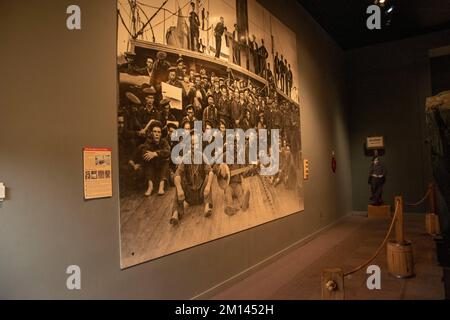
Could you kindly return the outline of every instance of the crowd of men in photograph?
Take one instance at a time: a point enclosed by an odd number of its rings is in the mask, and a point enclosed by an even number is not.
[[[234,31],[230,34],[231,38],[227,38],[225,34],[227,30],[223,17],[221,17],[214,27],[215,49],[215,58],[221,58],[222,38],[225,37],[227,46],[231,48],[232,59],[233,63],[241,66],[268,80],[273,86],[278,88],[290,97],[293,85],[293,75],[290,64],[283,55],[279,56],[278,52],[275,53],[272,69],[267,61],[269,54],[262,38],[259,45],[255,35],[242,37],[238,37],[241,33],[238,24],[234,24]],[[196,12],[195,2],[190,2],[191,10],[189,14],[190,44],[190,50],[205,53],[205,46],[200,38],[200,27],[205,31],[205,12],[203,7],[202,14],[202,24]],[[246,59],[245,64],[241,58],[241,52],[245,53]]]
[[[155,191],[160,197],[164,195],[168,187],[175,186],[176,192],[170,224],[177,225],[183,214],[185,202],[191,205],[205,204],[205,217],[210,216],[212,212],[211,193],[211,181],[214,174],[225,179],[236,166],[219,166],[211,167],[207,164],[195,165],[173,164],[170,155],[176,143],[171,140],[171,133],[179,127],[192,133],[195,121],[202,121],[203,130],[218,128],[224,135],[227,129],[239,128],[244,130],[279,129],[281,138],[280,170],[278,175],[272,180],[275,185],[287,178],[288,167],[293,165],[298,159],[300,148],[300,118],[298,105],[291,103],[263,84],[253,83],[251,79],[236,78],[229,69],[218,75],[204,67],[189,69],[181,56],[173,63],[168,61],[166,53],[160,51],[153,57],[147,57],[146,68],[139,68],[129,62],[119,66],[119,72],[144,75],[149,75],[149,82],[137,88],[121,91],[120,104],[118,112],[121,185],[135,183],[139,172],[144,174],[146,185],[145,196],[151,196]],[[231,176],[229,183],[223,188],[226,201],[225,213],[231,215],[240,209],[233,206],[233,200],[237,199],[242,210],[248,207],[249,191],[242,188],[242,182],[245,172]],[[182,90],[182,110],[171,107],[171,99],[164,99],[162,92],[162,83],[167,83]],[[128,52],[129,57],[134,56]]]

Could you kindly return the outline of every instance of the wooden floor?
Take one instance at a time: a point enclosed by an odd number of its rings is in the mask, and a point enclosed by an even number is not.
[[[169,224],[175,193],[175,188],[169,189],[164,196],[153,195],[147,198],[142,194],[138,194],[121,199],[121,267],[125,268],[219,238],[223,237],[290,214],[304,210],[301,186],[289,191],[282,183],[275,188],[268,182],[268,178],[257,176],[245,178],[243,185],[245,189],[251,190],[250,203],[249,209],[243,212],[239,210],[234,216],[229,216],[224,213],[224,199],[223,192],[218,186],[215,177],[212,185],[213,203],[214,207],[212,215],[206,219],[203,215],[203,206],[195,206],[187,209],[183,218],[178,226],[173,226]]]
[[[317,300],[321,299],[321,272],[324,268],[341,267],[345,272],[350,270],[367,260],[377,249],[384,237],[390,221],[386,219],[370,219],[360,216],[349,216],[331,228],[323,232],[314,239],[303,246],[299,246],[280,256],[276,259],[252,272],[245,277],[237,280],[233,283],[202,296],[202,298],[221,299],[250,299]],[[397,279],[387,272],[386,253],[385,248],[372,263],[379,266],[381,270],[381,290],[369,290],[366,285],[367,276],[365,269],[345,278],[345,294],[347,300],[386,300],[441,299],[445,298],[444,286],[442,281],[443,271],[437,262],[435,245],[432,237],[425,233],[425,216],[418,214],[405,214],[406,239],[410,240],[413,244],[415,277],[407,279]]]

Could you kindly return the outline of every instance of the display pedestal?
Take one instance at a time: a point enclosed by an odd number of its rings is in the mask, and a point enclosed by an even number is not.
[[[391,213],[390,206],[388,205],[384,205],[378,206],[368,205],[368,217],[371,218],[391,218]]]

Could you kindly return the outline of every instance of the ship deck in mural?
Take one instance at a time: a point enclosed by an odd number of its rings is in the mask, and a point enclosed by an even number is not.
[[[140,40],[130,40],[129,42],[131,51],[137,54],[136,63],[144,67],[146,57],[150,55],[155,56],[158,51],[164,51],[171,60],[176,61],[179,56],[189,60],[192,64],[196,64],[215,71],[219,74],[224,72],[224,70],[231,70],[232,74],[240,78],[244,77],[262,85],[268,86],[267,80],[260,76],[236,64],[230,63],[225,60],[209,56],[204,54],[181,48]],[[130,76],[125,73],[120,73],[121,78],[120,82],[128,82],[131,84],[140,85],[145,82],[148,82],[148,77],[144,76],[138,77],[134,76]],[[284,92],[278,88],[276,88],[277,95],[292,104],[299,105],[298,101],[295,100],[290,97]]]
[[[203,215],[203,206],[196,206],[188,208],[180,224],[176,226],[170,225],[171,210],[175,195],[175,189],[171,188],[162,198],[156,194],[148,198],[140,194],[131,195],[121,199],[121,252],[122,268],[126,268],[137,264],[213,240],[286,216],[298,210],[303,203],[300,197],[302,191],[300,185],[294,185],[289,188],[282,183],[275,187],[269,182],[269,178],[260,176],[252,176],[244,179],[244,187],[251,191],[249,208],[245,211],[241,210],[231,217],[224,213],[224,196],[215,179],[212,186],[214,210],[212,215],[206,219]]]

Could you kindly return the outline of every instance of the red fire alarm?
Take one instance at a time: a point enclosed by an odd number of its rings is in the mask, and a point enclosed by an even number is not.
[[[336,152],[332,151],[331,167],[331,168],[334,174],[336,172],[337,166],[335,155],[335,153]]]

